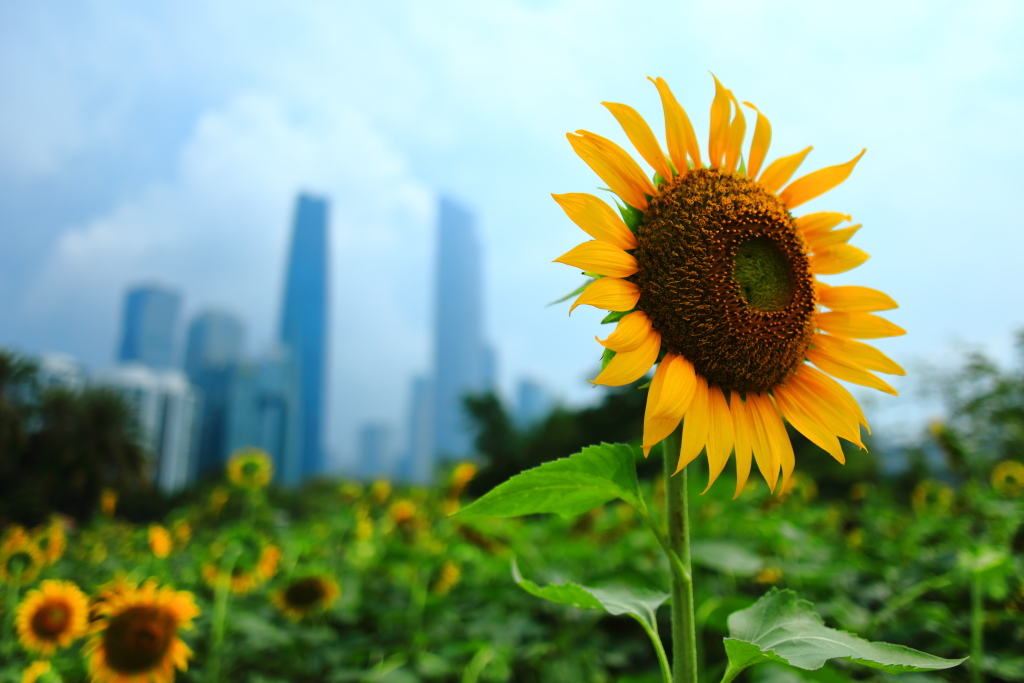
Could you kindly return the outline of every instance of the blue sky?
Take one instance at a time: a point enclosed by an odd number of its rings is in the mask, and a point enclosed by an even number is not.
[[[269,349],[276,324],[289,223],[296,193],[307,189],[329,197],[333,210],[330,441],[338,458],[352,455],[354,428],[366,419],[402,425],[411,375],[428,369],[436,196],[445,192],[477,212],[484,252],[487,334],[498,347],[501,384],[508,392],[523,374],[541,379],[568,402],[597,396],[583,381],[599,358],[597,312],[544,305],[579,284],[578,272],[550,261],[585,238],[550,198],[550,192],[592,192],[601,183],[573,153],[563,134],[583,127],[629,145],[601,101],[628,102],[661,131],[660,100],[646,76],[665,77],[705,138],[714,72],[743,100],[754,102],[773,122],[772,158],[814,145],[803,170],[845,162],[866,146],[867,154],[846,184],[805,207],[844,211],[866,225],[853,242],[873,255],[866,265],[831,281],[882,288],[902,304],[890,317],[909,334],[878,345],[909,368],[953,363],[957,344],[975,344],[1005,357],[1021,318],[1015,303],[1024,287],[1024,245],[1016,165],[1024,154],[1024,49],[1024,6],[1017,2],[622,2],[571,0],[385,2],[0,2],[0,345],[68,352],[96,368],[113,362],[124,287],[142,281],[163,282],[183,290],[187,315],[212,306],[236,310],[248,323],[251,354]],[[897,426],[914,397],[879,397],[868,404],[878,420]],[[893,385],[912,395],[914,373]]]

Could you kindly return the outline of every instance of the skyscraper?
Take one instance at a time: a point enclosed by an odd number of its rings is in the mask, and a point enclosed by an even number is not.
[[[323,419],[325,396],[328,267],[327,260],[328,247],[327,238],[328,205],[325,200],[302,194],[297,201],[292,239],[288,263],[280,331],[280,338],[295,365],[299,391],[300,472],[303,479],[324,472],[326,463],[323,435]]]
[[[202,476],[212,472],[221,472],[229,453],[227,423],[231,386],[238,374],[238,365],[241,361],[244,341],[244,328],[240,320],[230,313],[219,311],[207,311],[196,316],[189,325],[185,357],[185,368],[189,379],[200,391],[199,432],[193,476]]]
[[[131,289],[127,292],[123,314],[123,334],[117,360],[124,362],[137,362],[152,368],[171,368],[177,320],[181,302],[180,294],[172,290],[153,285],[143,285]]]
[[[405,454],[399,466],[398,478],[421,484],[429,483],[433,473],[434,451],[432,415],[433,387],[429,379],[424,377],[415,377],[412,383],[407,428],[407,445]]]
[[[359,469],[361,474],[370,477],[383,477],[391,479],[395,478],[397,474],[395,461],[391,447],[391,433],[389,428],[384,424],[370,422],[362,425],[359,431]]]
[[[440,203],[435,314],[434,382],[434,449],[437,456],[444,458],[467,456],[471,448],[470,432],[463,406],[464,395],[485,390],[486,359],[482,331],[482,307],[480,251],[472,214],[446,197]]]

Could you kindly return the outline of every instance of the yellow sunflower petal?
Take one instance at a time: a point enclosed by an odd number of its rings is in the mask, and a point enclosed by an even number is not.
[[[725,163],[724,170],[729,173],[735,172],[742,152],[742,144],[745,136],[746,128],[745,118],[738,102],[732,92],[728,91],[731,100],[735,108],[735,114],[732,122],[729,128],[726,148],[725,153]]]
[[[750,148],[747,172],[749,178],[756,179],[769,149],[771,138],[771,126],[769,120],[752,104],[744,101],[744,105],[754,110],[758,115]]]
[[[552,196],[571,220],[585,232],[594,238],[625,250],[635,249],[637,245],[636,238],[613,208],[597,197],[584,193],[551,194]]]
[[[769,486],[770,490],[774,491],[777,482],[779,470],[779,463],[778,450],[770,433],[768,423],[764,415],[768,411],[774,410],[769,398],[757,393],[751,392],[746,395],[746,404],[749,421],[753,426],[751,433],[751,440],[754,458],[759,470]],[[768,403],[767,407],[762,406],[764,401]]]
[[[851,410],[843,401],[830,401],[809,382],[805,378],[798,376],[790,379],[787,384],[792,390],[790,395],[812,419],[822,424],[834,434],[856,445],[861,449],[865,448],[861,438],[859,423],[859,405],[856,410]]]
[[[842,229],[816,232],[805,236],[808,246],[811,251],[818,251],[837,244],[848,242],[857,231],[863,226],[859,224]]]
[[[874,339],[888,337],[900,336],[906,333],[902,328],[880,317],[870,313],[856,312],[826,312],[816,315],[816,325],[820,330],[841,338],[864,339]]]
[[[820,369],[837,378],[860,385],[876,389],[892,395],[898,395],[898,392],[887,383],[846,357],[831,353],[821,348],[810,348],[806,353],[808,359]]]
[[[721,388],[712,385],[709,389],[709,427],[706,447],[709,466],[709,479],[708,484],[704,492],[708,490],[724,469],[734,445],[733,420],[729,407]]]
[[[835,212],[816,212],[795,218],[795,226],[807,237],[818,232],[827,231],[838,225],[844,221],[851,222],[851,216]]]
[[[859,404],[849,391],[830,376],[807,364],[802,364],[798,367],[796,375],[797,379],[809,385],[814,393],[822,398],[824,403],[843,407],[852,415],[856,416],[857,422],[870,432],[870,427]]]
[[[693,397],[696,379],[692,363],[679,356],[669,353],[664,357],[655,373],[648,395],[645,411],[643,439],[643,452],[646,458],[650,450],[667,437],[679,424]]]
[[[869,259],[870,255],[857,247],[847,244],[837,244],[816,252],[810,258],[812,271],[817,275],[830,275],[842,273],[861,265]]]
[[[729,129],[730,103],[729,92],[712,73],[715,83],[716,93],[711,106],[710,117],[710,129],[708,146],[709,154],[709,167],[713,169],[722,165],[722,159],[725,154],[728,140]]]
[[[791,394],[795,391],[791,386],[779,386],[773,390],[774,397],[783,415],[793,426],[813,443],[832,455],[838,462],[844,462],[844,455],[840,444],[836,436],[820,421],[811,416]]]
[[[610,386],[618,386],[628,384],[635,381],[644,375],[654,364],[660,351],[661,339],[660,334],[652,330],[642,344],[635,350],[616,354],[592,383]]]
[[[618,278],[611,277],[597,278],[587,286],[571,306],[569,314],[579,305],[590,305],[603,310],[616,311],[628,311],[636,306],[640,295],[639,287],[635,284]]]
[[[751,460],[752,452],[751,448],[752,438],[751,434],[752,426],[749,421],[747,411],[738,392],[732,392],[730,399],[730,411],[732,415],[735,450],[737,478],[734,500],[740,495],[748,479],[751,467]]]
[[[666,81],[661,78],[653,79],[649,77],[658,89],[662,102],[666,128],[667,146],[671,160],[680,174],[686,173],[688,168],[687,154],[695,169],[702,167],[699,145],[692,125],[685,111],[675,98]]]
[[[819,290],[819,303],[835,311],[856,312],[870,312],[895,309],[899,306],[893,299],[883,292],[870,288],[858,286],[834,286],[824,290]]]
[[[776,454],[777,461],[782,473],[782,491],[787,489],[789,480],[795,468],[795,457],[791,442],[778,409],[771,397],[766,395],[762,398],[761,411],[768,437]]]
[[[617,278],[627,277],[637,272],[638,266],[636,259],[631,255],[619,248],[598,240],[594,240],[580,244],[553,261],[576,267],[584,271]]]
[[[672,176],[671,168],[654,134],[649,126],[636,110],[626,104],[603,102],[622,127],[627,136],[637,150],[647,163],[664,178],[670,180]]]
[[[651,329],[651,323],[644,311],[636,311],[623,317],[618,323],[615,330],[603,341],[598,338],[597,341],[605,347],[617,352],[626,352],[638,349],[649,336]]]
[[[679,458],[675,472],[676,474],[696,458],[706,446],[710,424],[710,402],[708,386],[706,380],[698,374],[695,378],[693,397],[685,413]]]
[[[906,375],[905,370],[882,352],[874,347],[864,343],[817,333],[812,338],[812,345],[840,356],[848,358],[865,369],[896,375]]]
[[[772,193],[776,193],[790,178],[806,157],[813,147],[809,147],[795,154],[777,159],[765,169],[758,181],[766,190]]]
[[[798,179],[789,185],[784,191],[779,194],[779,199],[791,210],[821,195],[837,186],[847,179],[855,166],[865,153],[865,149],[853,159],[847,163],[820,169]]]
[[[653,196],[657,193],[652,183],[634,159],[624,150],[611,140],[584,130],[578,130],[575,135],[566,134],[576,152],[600,178],[606,182],[611,190],[630,205],[641,210],[647,210],[647,195]]]

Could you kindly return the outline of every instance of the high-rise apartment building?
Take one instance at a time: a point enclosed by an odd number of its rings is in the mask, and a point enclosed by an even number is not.
[[[118,354],[118,361],[139,363],[152,368],[168,368],[172,367],[177,320],[181,304],[181,297],[176,291],[153,285],[144,285],[130,289],[127,293],[124,304],[122,339]]]
[[[208,310],[197,315],[192,319],[187,332],[185,359],[185,370],[190,377],[202,369],[222,367],[239,362],[243,356],[244,336],[244,325],[238,317],[225,311]]]
[[[430,380],[425,377],[415,377],[412,382],[407,427],[407,442],[405,452],[399,466],[398,478],[421,484],[428,484],[432,478],[434,465],[433,418],[432,404],[433,400],[433,388]]]
[[[288,262],[279,337],[294,364],[299,388],[299,405],[300,470],[302,479],[325,472],[326,462],[323,430],[325,401],[327,308],[328,274],[328,244],[327,237],[328,205],[326,200],[303,194],[297,200],[292,239]]]
[[[442,198],[440,204],[435,312],[433,435],[435,455],[442,458],[453,458],[467,456],[471,449],[470,431],[463,405],[465,395],[486,390],[487,359],[482,329],[482,280],[480,248],[472,214],[448,198]]]
[[[386,425],[372,422],[363,424],[359,431],[359,470],[362,475],[368,477],[381,477],[390,479],[399,478],[397,470],[397,463],[392,452],[391,431]]]

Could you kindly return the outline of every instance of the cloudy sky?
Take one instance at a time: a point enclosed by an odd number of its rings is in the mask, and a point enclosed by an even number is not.
[[[436,203],[447,193],[476,212],[484,253],[487,333],[498,349],[501,384],[508,394],[522,375],[542,380],[567,402],[587,401],[598,395],[583,381],[597,361],[598,312],[544,306],[579,283],[579,272],[550,261],[584,239],[548,194],[594,190],[601,183],[572,152],[564,132],[585,128],[628,144],[601,101],[629,102],[661,129],[660,100],[646,76],[665,77],[705,133],[715,72],[740,98],[756,104],[773,121],[773,157],[815,145],[804,170],[844,162],[868,148],[850,181],[806,208],[846,211],[865,226],[854,241],[874,257],[841,280],[890,292],[903,306],[889,317],[909,334],[878,345],[908,367],[953,362],[957,343],[976,345],[1006,357],[1022,317],[1015,303],[1024,289],[1024,236],[1015,163],[1024,156],[1024,48],[1024,4],[1010,0],[825,3],[818,1],[614,2],[603,0],[200,2],[63,2],[0,3],[0,346],[71,353],[92,368],[113,363],[124,289],[143,280],[164,283],[183,291],[187,316],[211,306],[235,311],[247,321],[250,355],[268,350],[276,327],[289,226],[296,194],[306,189],[329,197],[332,209],[331,449],[339,461],[352,456],[356,426],[368,420],[402,424],[411,376],[429,368]],[[913,397],[872,401],[878,420],[900,413]],[[911,395],[912,377],[893,384]]]

